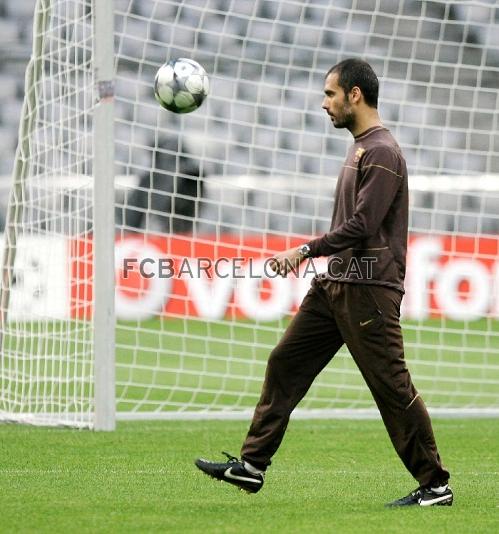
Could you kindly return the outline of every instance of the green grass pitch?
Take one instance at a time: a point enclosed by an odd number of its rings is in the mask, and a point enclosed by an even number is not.
[[[135,323],[119,322],[116,331],[116,381],[117,407],[119,412],[177,411],[179,407],[187,411],[237,409],[251,410],[258,400],[269,353],[279,340],[287,321],[268,323],[207,321],[200,319],[181,319],[161,318]],[[433,408],[498,407],[499,391],[499,321],[488,319],[467,322],[434,319],[421,322],[404,322],[406,358],[415,383],[428,405]],[[28,393],[54,399],[74,399],[76,411],[87,411],[89,397],[88,378],[91,374],[91,324],[82,322],[52,324],[48,327],[41,323],[18,324],[5,336],[3,362],[6,369],[17,372],[22,361],[22,377],[37,376],[37,388],[27,390],[23,380],[12,380],[2,384],[7,398],[18,400]],[[316,380],[300,407],[313,409],[334,408],[374,408],[372,398],[350,355],[343,348]],[[76,382],[70,378],[75,376],[87,378]],[[31,358],[24,358],[25,354],[36,354]]]
[[[221,410],[228,406],[251,409],[258,400],[268,354],[277,343],[287,322],[257,324],[247,321],[227,323],[188,319],[155,319],[139,323],[119,323],[116,334],[117,386],[118,407],[120,411],[177,410],[179,405],[188,410],[210,409]],[[497,406],[499,395],[499,320],[483,319],[466,323],[439,319],[430,319],[420,323],[407,321],[403,324],[406,358],[417,387],[430,407],[462,407]],[[370,393],[352,359],[343,348],[315,381],[305,400],[306,407],[315,409],[330,408],[369,408],[374,406]]]
[[[454,506],[428,509],[384,510],[383,503],[404,495],[417,486],[398,460],[380,421],[336,420],[292,421],[261,492],[251,496],[205,477],[192,463],[197,456],[222,460],[221,450],[237,455],[249,421],[186,421],[120,422],[116,432],[106,433],[0,424],[0,532],[106,532],[321,533],[368,533],[499,532],[499,423],[493,419],[434,419],[434,427],[440,451],[451,474],[455,497]],[[172,385],[198,388],[194,401],[209,402],[216,398],[219,407],[237,400],[241,408],[253,407],[258,396],[268,351],[278,341],[280,325],[271,324],[259,330],[244,322],[227,325],[190,320],[165,321],[155,320],[136,325],[123,323],[117,329],[118,395],[126,394],[129,401],[120,400],[121,409],[133,408],[133,398],[141,399],[140,411],[147,411],[162,401]],[[451,400],[452,405],[486,405],[498,397],[499,369],[497,362],[499,331],[498,322],[445,323],[435,320],[420,325],[406,322],[405,335],[408,366],[418,374],[416,385],[426,398],[431,391],[437,404]],[[360,406],[373,402],[350,358],[342,357],[332,362],[320,379],[321,385],[310,390],[315,408],[333,398],[338,406],[351,401],[353,390]],[[181,391],[170,397],[172,401],[193,403],[193,393]],[[253,380],[226,380],[227,375],[252,373]],[[178,365],[195,372],[184,375],[174,372]],[[154,367],[172,368],[172,372],[156,373]],[[425,371],[439,361],[436,375]],[[143,388],[153,379],[161,388]],[[203,353],[211,357],[200,366]],[[219,395],[222,386],[228,394]],[[485,369],[474,366],[486,363]]]
[[[248,422],[207,421],[129,422],[119,424],[116,432],[110,433],[0,425],[0,532],[173,532],[248,533],[252,532],[413,533],[450,532],[454,534],[499,532],[499,426],[496,420],[438,420],[433,421],[442,456],[451,471],[455,498],[454,507],[394,510],[382,508],[385,502],[403,495],[417,485],[406,472],[393,451],[380,421],[292,420],[288,432],[269,472],[264,488],[257,495],[248,495],[231,486],[211,480],[194,467],[193,460],[200,455],[218,458],[222,449],[237,454]]]

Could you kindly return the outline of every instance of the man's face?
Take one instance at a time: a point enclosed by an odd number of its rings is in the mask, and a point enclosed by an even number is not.
[[[336,128],[345,128],[352,129],[355,123],[355,115],[351,104],[349,100],[349,96],[345,94],[343,88],[338,85],[338,74],[334,72],[326,77],[324,89],[324,93],[325,95],[322,104],[322,108],[327,112]]]

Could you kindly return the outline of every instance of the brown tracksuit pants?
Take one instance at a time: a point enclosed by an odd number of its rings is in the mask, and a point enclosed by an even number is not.
[[[282,440],[292,411],[306,393],[319,373],[345,342],[373,395],[395,449],[407,469],[421,485],[438,485],[447,483],[449,472],[442,466],[436,445],[429,416],[423,401],[416,391],[404,360],[403,340],[399,321],[401,294],[396,290],[382,286],[336,282],[322,279],[316,279],[279,343],[270,354],[260,400],[256,407],[252,423],[241,451],[242,458],[257,467],[264,469],[269,465]]]

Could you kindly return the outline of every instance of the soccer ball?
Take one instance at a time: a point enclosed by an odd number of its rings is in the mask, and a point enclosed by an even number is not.
[[[202,66],[193,60],[184,58],[180,58],[168,62],[161,66],[156,74],[154,88],[155,96],[161,106],[172,112],[179,113],[189,113],[199,108],[208,94],[209,90],[209,80],[205,70]]]

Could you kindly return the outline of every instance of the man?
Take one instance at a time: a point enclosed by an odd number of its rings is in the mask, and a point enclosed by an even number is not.
[[[181,139],[170,136],[158,140],[153,156],[152,170],[144,173],[140,176],[139,185],[132,193],[129,200],[123,208],[123,226],[128,230],[139,231],[143,227],[150,230],[153,218],[164,233],[192,233],[197,201],[203,196],[203,174],[196,159],[189,153]]]
[[[325,79],[323,107],[336,128],[347,128],[355,139],[338,178],[330,233],[273,257],[273,269],[284,276],[307,258],[329,256],[327,274],[316,278],[281,340],[270,355],[261,397],[255,411],[252,423],[241,451],[242,461],[229,455],[229,462],[216,463],[201,459],[196,460],[197,467],[212,477],[231,483],[249,492],[258,492],[264,483],[264,474],[281,442],[292,410],[304,396],[315,378],[345,342],[374,397],[394,447],[406,467],[420,485],[416,491],[389,504],[393,506],[420,505],[452,505],[453,495],[448,485],[449,473],[441,463],[426,407],[413,385],[404,360],[403,342],[399,319],[405,272],[408,222],[408,193],[406,164],[398,145],[388,130],[382,126],[377,110],[378,80],[369,63],[356,59],[348,59],[331,68]]]

